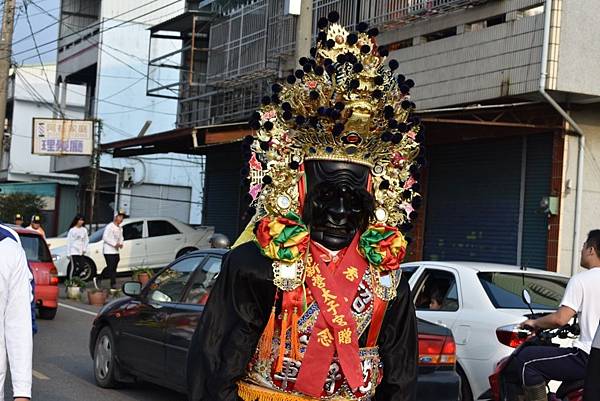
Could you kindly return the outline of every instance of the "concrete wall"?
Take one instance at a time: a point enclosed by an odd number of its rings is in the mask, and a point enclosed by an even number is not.
[[[556,90],[600,96],[600,64],[599,60],[600,54],[600,25],[597,18],[600,13],[600,3],[596,0],[580,0],[574,1],[554,0],[554,6],[563,8],[560,14],[560,26]]]
[[[413,39],[413,46],[390,52],[390,58],[396,58],[400,63],[399,71],[416,82],[413,97],[419,108],[423,109],[477,102],[505,96],[511,96],[534,92],[539,82],[543,21],[543,15],[524,11],[543,4],[540,0],[491,1],[485,5],[441,15],[382,34],[378,41],[383,44]],[[456,35],[433,41],[425,39],[426,35],[454,27],[458,29]],[[506,15],[506,22],[487,27],[486,20],[499,15]]]
[[[600,105],[589,105],[580,111],[573,111],[572,116],[585,133],[585,157],[583,179],[583,194],[580,220],[581,224],[581,231],[580,240],[575,250],[578,254],[590,230],[600,228]],[[558,270],[561,274],[571,274],[571,261],[573,245],[575,198],[577,183],[577,170],[578,140],[576,136],[568,136],[565,140],[565,147],[563,171],[563,191],[561,199],[561,216]],[[574,267],[576,272],[581,270],[578,265]]]

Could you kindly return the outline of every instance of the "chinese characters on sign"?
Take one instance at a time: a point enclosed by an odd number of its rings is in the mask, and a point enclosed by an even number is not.
[[[94,126],[93,121],[85,120],[71,120],[55,119],[33,118],[33,146],[32,153],[42,155],[91,155],[93,147],[93,134]]]

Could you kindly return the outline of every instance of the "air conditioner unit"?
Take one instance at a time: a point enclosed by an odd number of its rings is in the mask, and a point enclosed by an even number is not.
[[[134,182],[134,178],[135,170],[136,169],[129,167],[123,169],[123,173],[122,174],[123,177],[122,182],[123,182],[122,186],[125,188],[131,188]]]

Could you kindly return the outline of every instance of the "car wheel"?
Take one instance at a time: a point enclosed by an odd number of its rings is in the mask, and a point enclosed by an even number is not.
[[[91,281],[96,274],[96,267],[93,261],[87,257],[83,259],[83,268],[78,272],[78,276],[81,280],[86,281]],[[67,278],[71,276],[72,264],[69,262],[67,274]]]
[[[176,256],[176,259],[190,252],[194,251],[198,250],[197,249],[193,247],[188,247],[190,248],[185,248],[179,251]]]
[[[116,371],[117,369],[115,355],[114,337],[111,329],[106,325],[99,333],[95,344],[93,361],[94,365],[94,375],[97,385],[104,388],[112,388],[117,387],[119,383],[116,379]]]
[[[51,320],[55,318],[57,312],[57,308],[51,308],[41,307],[41,305],[38,309],[38,314],[40,319],[49,320]]]
[[[460,401],[473,401],[473,398],[472,391],[469,384],[468,380],[463,370],[458,366],[457,367],[457,373],[459,374],[461,383],[459,398]]]

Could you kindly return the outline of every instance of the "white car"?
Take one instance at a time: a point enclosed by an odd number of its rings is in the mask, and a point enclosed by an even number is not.
[[[445,326],[452,330],[457,348],[457,371],[462,379],[461,401],[469,401],[490,398],[488,378],[498,361],[512,352],[519,341],[506,327],[524,321],[531,312],[521,298],[522,290],[526,287],[532,296],[532,306],[535,313],[552,312],[558,308],[569,278],[552,272],[535,269],[523,270],[517,266],[472,262],[407,262],[402,265],[402,270],[409,280],[417,315],[421,319]]]
[[[118,267],[118,272],[128,271],[141,267],[153,269],[163,267],[178,257],[190,251],[209,247],[209,239],[214,233],[214,227],[200,227],[195,229],[186,224],[172,218],[125,218],[122,223],[124,242],[123,247],[120,251],[120,261]],[[105,228],[101,228],[90,236],[89,243],[85,256],[85,267],[80,274],[81,279],[88,280],[97,274],[101,274],[106,265],[103,253],[103,245],[102,236]],[[54,262],[57,268],[59,277],[68,277],[71,268],[66,245],[51,250]]]

